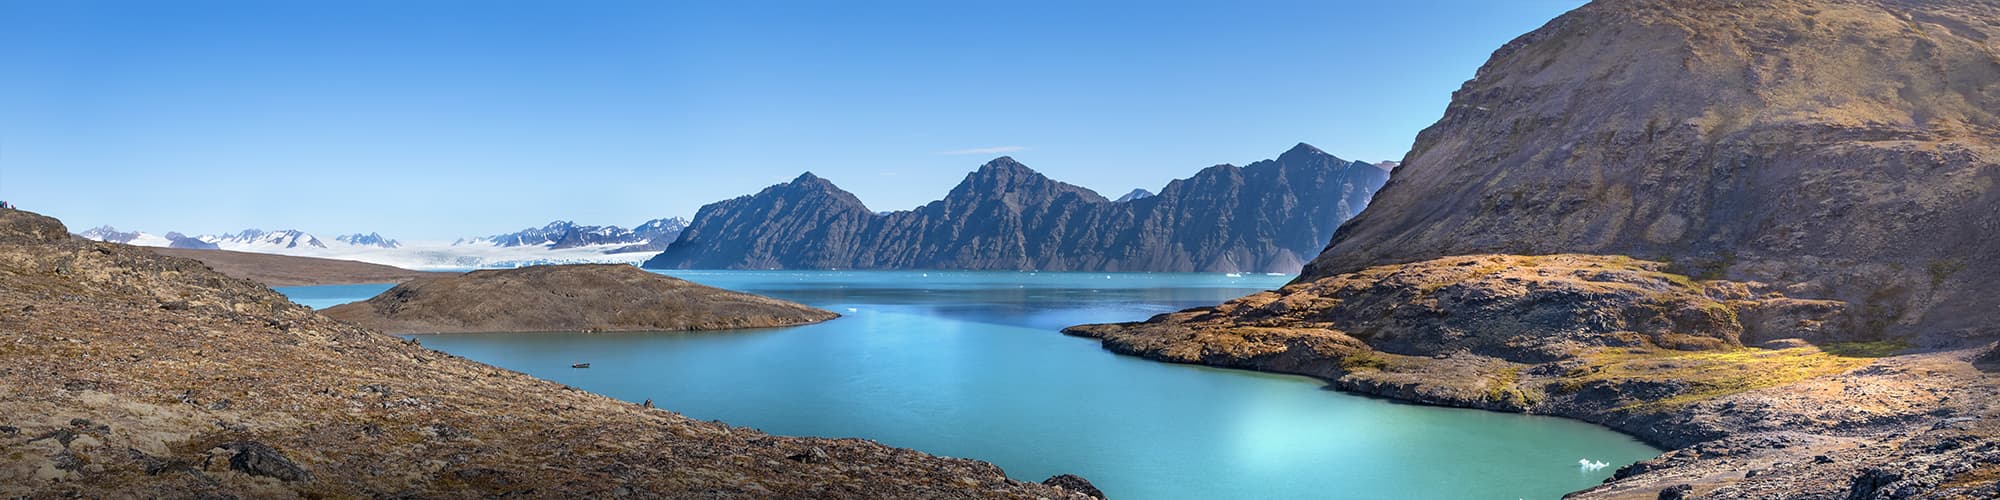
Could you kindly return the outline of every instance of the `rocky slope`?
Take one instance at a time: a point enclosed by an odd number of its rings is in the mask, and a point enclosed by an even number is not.
[[[2000,323],[1990,321],[2000,296],[1982,288],[2000,277],[2000,231],[2000,47],[2000,5],[1990,0],[1779,0],[1748,2],[1713,0],[1606,0],[1589,4],[1505,45],[1458,91],[1442,119],[1422,132],[1395,176],[1366,212],[1347,225],[1304,273],[1310,278],[1344,273],[1375,265],[1477,253],[1537,254],[1571,252],[1627,255],[1669,261],[1689,274],[1782,283],[1795,295],[1846,300],[1889,334],[1925,336],[1934,343],[2000,335]]]
[[[315,314],[254,283],[222,276],[195,261],[156,255],[147,249],[72,238],[54,218],[0,209],[0,357],[0,486],[0,496],[216,498],[225,497],[531,497],[1063,498],[1077,495],[1054,487],[1011,481],[989,464],[892,448],[863,440],[777,437],[623,402],[465,360]]]
[[[580,264],[474,271],[460,275],[427,277],[405,282],[370,299],[325,309],[321,314],[389,333],[473,332],[681,331],[788,326],[835,319],[838,314],[786,301],[705,286],[619,264]]]
[[[1280,290],[1130,324],[1073,326],[1068,333],[1104,339],[1106,349],[1155,359],[1314,375],[1343,389],[1429,403],[1562,415],[1603,423],[1674,451],[1621,470],[1607,485],[1577,494],[1589,498],[2000,498],[2000,377],[1992,372],[2000,297],[1985,290],[2000,274],[2000,190],[2000,2],[1924,0],[1598,0],[1506,45],[1457,93],[1441,121],[1426,129],[1367,210],[1344,226],[1297,280]]]
[[[156,254],[196,260],[227,276],[254,281],[270,287],[289,286],[351,284],[398,283],[422,277],[448,276],[454,273],[416,271],[383,265],[343,260],[209,249],[149,248]]]
[[[1007,157],[981,165],[943,199],[909,211],[875,214],[852,195],[809,173],[753,195],[704,206],[679,241],[644,265],[650,268],[954,269],[1140,271],[1294,272],[1324,243],[1338,225],[1362,208],[1388,173],[1371,164],[1341,160],[1302,143],[1279,157],[1241,167],[1223,165],[1205,169],[1190,178],[1174,181],[1152,197],[1127,196],[1115,203],[1089,190],[1050,179]]]

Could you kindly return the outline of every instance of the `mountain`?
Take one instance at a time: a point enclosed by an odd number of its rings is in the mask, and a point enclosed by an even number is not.
[[[633,229],[627,229],[617,226],[601,226],[579,225],[571,221],[559,220],[538,228],[529,228],[517,232],[459,240],[456,244],[510,247],[538,246],[550,249],[564,249],[604,245],[619,245],[605,253],[656,251],[664,248],[673,241],[686,226],[685,219],[671,218],[650,220]]]
[[[1156,196],[1115,203],[1088,189],[1055,181],[1005,156],[980,166],[942,199],[908,211],[874,213],[851,194],[810,173],[754,194],[704,206],[679,240],[644,265],[653,268],[948,269],[1140,271],[1294,272],[1319,249],[1337,226],[1364,206],[1388,173],[1370,164],[1342,160],[1302,143],[1279,157],[1240,167],[1222,164],[1169,184]]]
[[[364,234],[357,233],[353,234],[336,236],[335,240],[339,242],[357,246],[369,246],[383,248],[398,248],[402,245],[396,240],[384,238],[378,233],[372,233]]]
[[[193,260],[160,256],[147,249],[71,238],[62,223],[40,215],[0,208],[0,345],[4,345],[6,397],[0,397],[0,498],[177,498],[407,497],[430,498],[546,497],[553,498],[1079,498],[1087,483],[1050,480],[1069,489],[1013,480],[992,464],[889,447],[868,440],[788,437],[683,416],[648,404],[618,400],[431,350],[411,341],[328,318],[251,281],[229,278]]]
[[[1121,203],[1155,196],[1155,194],[1142,188],[1135,188],[1135,189],[1120,197],[1113,201]]]
[[[214,244],[223,249],[238,251],[249,251],[309,248],[327,248],[326,244],[313,235],[297,230],[264,231],[257,229],[247,229],[240,232],[217,235],[205,235],[198,238],[203,241]]]
[[[121,232],[108,225],[91,229],[78,234],[78,236],[89,240],[128,244],[140,246],[163,247],[193,249],[217,249],[217,245],[195,238],[189,237],[177,232],[170,232],[163,236],[159,236],[141,232]]]
[[[585,226],[565,220],[506,234],[446,241],[417,241],[406,243],[374,232],[343,234],[328,240],[300,230],[265,231],[251,228],[235,233],[189,237],[176,232],[161,236],[140,232],[121,232],[107,225],[77,234],[86,239],[144,246],[195,249],[216,249],[244,252],[356,261],[412,269],[514,268],[523,266],[589,263],[636,263],[667,247],[688,224],[681,218],[653,219],[629,230],[616,226]]]
[[[2000,336],[2000,259],[2000,70],[2000,2],[1988,0],[1597,0],[1503,46],[1454,96],[1443,117],[1424,131],[1365,212],[1345,223],[1299,278],[1281,289],[1130,323],[1075,326],[1065,332],[1101,340],[1107,350],[1169,361],[1312,375],[1342,389],[1425,403],[1558,415],[1602,423],[1674,451],[1621,469],[1606,483],[1569,498],[1992,498],[2000,465],[1990,452],[2000,445],[2000,381],[1992,345]]]

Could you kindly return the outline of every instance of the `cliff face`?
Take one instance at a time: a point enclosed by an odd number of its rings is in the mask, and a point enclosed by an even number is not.
[[[1337,228],[1363,206],[1389,174],[1377,165],[1344,161],[1302,143],[1278,158],[1240,167],[1221,164],[1170,184],[1157,195],[1114,203],[1087,189],[1054,181],[1009,158],[995,159],[969,175],[943,199],[909,211],[874,214],[850,194],[810,174],[759,193],[705,206],[680,240],[644,265],[651,268],[939,269],[1141,271],[1294,272]]]
[[[285,497],[529,497],[960,498],[1071,498],[1068,491],[1010,480],[988,463],[932,456],[860,440],[779,437],[622,402],[445,354],[322,316],[252,282],[222,276],[194,260],[159,256],[144,248],[74,239],[55,219],[0,208],[0,357],[0,497],[280,498]]]
[[[673,331],[776,327],[812,323],[837,318],[838,314],[782,300],[719,289],[647,272],[625,264],[579,264],[499,270],[480,270],[458,275],[426,277],[403,283],[367,300],[328,308],[320,313],[387,333]]]
[[[1421,133],[1399,170],[1366,212],[1348,223],[1303,274],[1301,282],[1378,265],[1478,253],[1541,254],[1571,252],[1626,255],[1669,261],[1688,274],[1786,284],[1791,294],[1847,301],[1887,334],[1956,338],[2000,335],[1990,320],[2000,297],[1979,289],[2000,277],[2000,201],[2000,49],[2000,6],[1989,0],[1778,0],[1747,2],[1712,0],[1604,0],[1582,7],[1504,46],[1458,91],[1442,119]]]

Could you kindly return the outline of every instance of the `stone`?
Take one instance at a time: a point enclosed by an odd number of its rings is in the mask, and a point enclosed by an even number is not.
[[[242,441],[222,445],[218,447],[234,453],[228,458],[228,465],[231,470],[258,476],[270,477],[287,482],[311,481],[312,474],[271,447],[255,441]]]
[[[1668,487],[1661,490],[1656,498],[1659,500],[1685,500],[1692,494],[1693,486],[1686,484],[1681,484]]]
[[[1087,480],[1079,476],[1071,474],[1059,474],[1045,479],[1042,484],[1056,487],[1073,492],[1080,493],[1093,498],[1102,499],[1106,498],[1103,492],[1098,489]]]

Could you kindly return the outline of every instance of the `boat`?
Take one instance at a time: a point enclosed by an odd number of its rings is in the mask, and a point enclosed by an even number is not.
[[[590,368],[590,363],[577,363],[570,366],[573,368],[583,369],[586,368]]]

